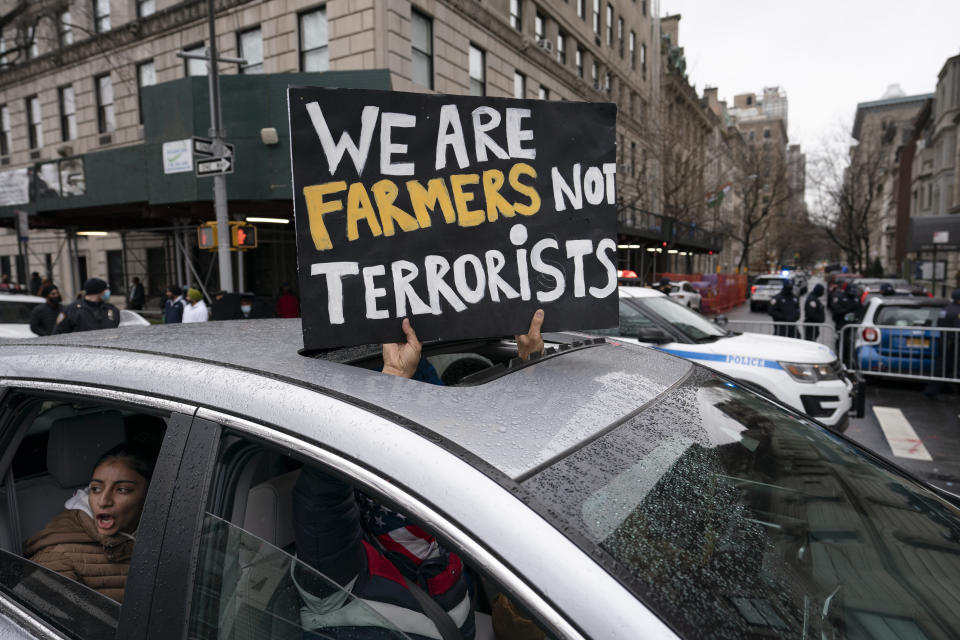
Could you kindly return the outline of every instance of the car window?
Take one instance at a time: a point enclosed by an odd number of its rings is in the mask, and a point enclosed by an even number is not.
[[[131,467],[138,465],[127,457],[100,468],[96,463],[103,454],[122,444],[126,455],[138,455],[148,465],[136,467],[148,476],[161,447],[169,414],[139,407],[34,392],[12,394],[3,400],[10,417],[2,426],[3,446],[0,450],[0,558],[0,590],[44,620],[74,638],[102,638],[111,636],[117,624],[130,564],[135,550],[140,517],[153,483],[138,474],[131,479]]]
[[[787,281],[785,278],[775,277],[758,277],[755,283],[759,285],[774,286],[778,286],[782,287]]]
[[[20,324],[29,322],[32,310],[38,303],[14,301],[4,301],[0,300],[0,323],[7,324]]]
[[[683,290],[687,292],[694,293],[696,292],[696,288],[695,290],[690,284],[684,284],[683,286]]]
[[[617,328],[590,330],[587,332],[595,335],[637,337],[643,329],[656,327],[655,323],[640,310],[626,302],[622,300],[619,303],[619,325]]]
[[[960,510],[831,432],[701,369],[670,395],[523,483],[538,504],[530,503],[612,571],[682,636],[727,638],[764,637],[817,638],[960,638],[960,593],[953,586],[960,563]]]
[[[693,341],[701,341],[726,336],[727,332],[692,310],[668,298],[653,297],[635,301],[641,308],[652,312],[660,317]]]
[[[524,610],[482,573],[468,566],[411,518],[378,501],[319,464],[227,431],[223,436],[202,530],[189,621],[189,637],[197,639],[231,638],[372,637],[382,638],[433,637],[434,630],[421,628],[426,619],[407,590],[400,570],[411,572],[407,579],[419,582],[450,615],[466,637],[492,638],[492,618],[507,606],[514,612]],[[346,523],[363,528],[356,537],[335,535],[336,543],[323,538]],[[525,631],[540,632],[528,616]],[[313,558],[323,563],[328,573],[311,564]],[[354,635],[361,626],[367,634]],[[365,558],[359,565],[355,554]]]
[[[885,305],[880,307],[876,315],[875,323],[879,325],[912,326],[935,326],[939,315],[943,308],[938,306],[905,306]]]

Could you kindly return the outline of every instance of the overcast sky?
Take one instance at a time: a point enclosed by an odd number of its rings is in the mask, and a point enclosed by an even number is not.
[[[661,0],[660,15],[680,13],[679,37],[686,56],[688,77],[700,96],[705,85],[719,87],[719,96],[731,105],[735,94],[761,91],[764,86],[779,85],[785,89],[789,100],[788,131],[791,142],[800,142],[808,154],[852,124],[857,103],[880,99],[889,84],[899,83],[906,95],[933,93],[939,72],[947,58],[960,54],[960,0],[802,0]]]

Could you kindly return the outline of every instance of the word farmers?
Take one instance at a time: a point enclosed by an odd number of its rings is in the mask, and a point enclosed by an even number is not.
[[[512,300],[551,302],[571,293],[574,298],[590,297],[604,299],[617,289],[617,276],[615,263],[616,243],[611,237],[600,240],[596,245],[589,239],[566,240],[562,246],[553,238],[542,238],[527,249],[528,232],[523,224],[515,224],[510,231],[510,240],[515,248],[510,258],[502,251],[492,248],[480,254],[465,253],[453,259],[438,254],[425,256],[420,264],[405,260],[361,267],[359,262],[320,262],[311,265],[310,275],[325,277],[329,324],[344,324],[344,285],[354,278],[362,278],[365,318],[372,320],[394,318],[427,314],[441,315],[447,307],[457,312],[466,311],[467,305]],[[588,284],[585,272],[588,261],[597,261],[605,275],[604,282]],[[572,283],[564,275],[568,265],[572,267]],[[387,288],[379,284],[392,286],[392,306]]]

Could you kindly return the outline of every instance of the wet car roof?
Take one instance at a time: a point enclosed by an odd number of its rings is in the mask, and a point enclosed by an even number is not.
[[[207,363],[275,378],[332,394],[375,411],[392,413],[412,421],[469,452],[512,478],[528,474],[614,427],[684,379],[694,366],[688,361],[642,347],[610,341],[571,348],[485,382],[470,386],[444,387],[386,376],[378,372],[342,363],[380,352],[379,345],[336,350],[313,357],[301,356],[302,341],[300,320],[253,320],[122,328],[0,343],[0,371],[4,357],[29,355],[36,361],[37,377],[64,378],[49,363],[67,356],[104,358],[101,384],[124,387],[115,365],[120,351],[156,355],[156,376],[176,375],[180,360]],[[57,355],[44,353],[45,349],[59,348]]]

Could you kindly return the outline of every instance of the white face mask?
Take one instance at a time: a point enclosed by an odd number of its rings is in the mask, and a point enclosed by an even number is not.
[[[252,307],[249,305],[241,305],[241,311],[244,313],[248,313],[250,312]]]

